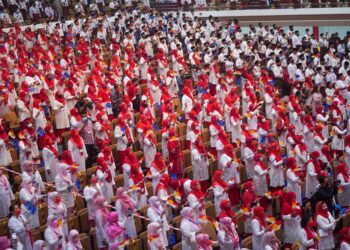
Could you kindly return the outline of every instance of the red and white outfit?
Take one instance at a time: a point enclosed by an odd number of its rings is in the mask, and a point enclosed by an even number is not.
[[[71,153],[73,161],[79,166],[78,170],[81,171],[85,171],[86,169],[86,160],[88,156],[86,149],[85,144],[77,129],[72,129],[71,131],[70,138],[68,141],[68,149]]]

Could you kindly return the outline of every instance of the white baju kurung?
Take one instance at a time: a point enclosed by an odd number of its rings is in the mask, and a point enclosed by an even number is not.
[[[42,155],[45,167],[46,180],[51,182],[54,181],[55,177],[57,174],[57,169],[58,161],[54,153],[49,149],[45,147],[44,147],[42,151]],[[50,170],[50,174],[46,171]]]
[[[252,242],[253,250],[260,250],[263,245],[264,247],[264,240],[265,228],[262,227],[257,219],[253,219],[251,223],[252,227]]]
[[[209,179],[209,170],[208,172],[209,164],[208,157],[206,156],[201,155],[197,149],[195,148],[191,150],[191,160],[193,171],[193,180],[203,181]]]
[[[0,165],[4,166],[8,166],[12,161],[12,158],[9,150],[7,150],[6,144],[4,140],[2,139],[0,139]]]
[[[30,236],[28,232],[28,227],[25,226],[25,224],[28,220],[25,216],[21,214],[19,217],[13,216],[10,219],[8,223],[9,230],[11,235],[13,247],[13,249],[32,250],[32,246]]]
[[[316,220],[317,224],[318,232],[320,239],[318,246],[320,250],[329,250],[334,249],[335,245],[334,242],[333,231],[336,225],[335,221],[332,215],[328,212],[328,218],[326,218],[320,215],[318,215]]]
[[[307,165],[306,181],[306,185],[305,196],[307,198],[311,198],[311,197],[316,191],[319,185],[318,179],[317,178],[318,176],[315,170],[314,164],[311,162],[310,161]]]
[[[9,214],[9,208],[11,204],[11,201],[15,199],[14,195],[9,182],[5,175],[1,175],[0,178],[0,201],[1,199],[0,208],[0,217],[7,217]]]
[[[88,156],[86,148],[84,142],[82,149],[78,149],[70,139],[68,142],[68,149],[71,153],[73,161],[79,166],[78,171],[85,171],[86,169],[86,160]]]

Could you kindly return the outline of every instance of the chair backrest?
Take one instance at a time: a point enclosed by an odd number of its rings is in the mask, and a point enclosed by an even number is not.
[[[40,225],[45,225],[47,221],[48,213],[48,204],[49,203],[45,202],[39,205],[39,209],[38,212]]]
[[[72,217],[71,215],[71,217],[67,219],[68,229],[70,232],[72,229],[76,229],[79,233],[80,231],[79,219],[78,216],[73,215]]]
[[[190,150],[186,149],[188,150],[183,150],[184,158],[184,163],[185,163],[184,167],[186,168],[190,166],[191,166],[191,154]]]
[[[216,214],[215,205],[210,201],[208,202],[206,202],[205,205],[206,215],[211,217],[212,218],[216,218]]]
[[[175,250],[182,250],[182,242],[180,242],[176,244],[172,249]]]
[[[141,239],[142,243],[142,248],[140,249],[148,249],[147,235],[147,231],[142,232],[140,235],[139,233],[139,238]]]
[[[122,174],[118,174],[120,175],[116,175],[114,178],[115,183],[117,188],[120,187],[124,187],[124,175]]]
[[[247,249],[252,249],[252,236],[250,236],[248,237],[243,240],[242,241],[242,247],[249,248]]]
[[[82,234],[80,234],[80,240],[84,250],[92,250],[91,240],[90,240],[89,236],[84,233]]]
[[[7,218],[1,218],[0,221],[0,236],[9,236],[10,232],[9,234],[8,223],[9,219]]]
[[[81,232],[86,233],[88,233],[90,230],[90,226],[89,221],[88,212],[87,208],[85,208],[77,212],[77,215],[79,219],[80,228]]]
[[[202,231],[207,234],[209,235],[210,239],[214,240],[215,242],[217,239],[217,234],[213,224],[212,221],[207,221],[203,227]]]

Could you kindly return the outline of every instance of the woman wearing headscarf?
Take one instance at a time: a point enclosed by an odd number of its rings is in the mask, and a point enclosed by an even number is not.
[[[350,172],[350,135],[346,135],[345,137],[345,141],[344,146],[345,146],[344,150],[345,160],[344,158],[349,174]]]
[[[236,215],[232,208],[234,207],[231,204],[229,199],[224,199],[226,200],[222,200],[220,204],[220,209],[221,211],[218,217],[220,219],[227,217],[231,218],[234,223],[235,223]]]
[[[310,215],[306,213],[301,219],[301,229],[299,232],[299,240],[301,247],[300,245],[300,250],[306,250],[311,249],[309,250],[314,250],[318,249],[318,245],[319,237],[316,231],[315,232],[316,226],[315,221],[311,219]]]
[[[4,169],[0,168],[0,201],[1,199],[0,206],[0,217],[7,217],[9,214],[9,207],[11,206],[11,202],[15,199],[13,192],[7,177],[3,174],[3,170]]]
[[[40,225],[38,213],[38,202],[41,197],[38,193],[38,187],[33,187],[32,182],[32,180],[27,178],[27,179],[22,180],[22,189],[20,190],[21,210],[22,210],[24,215],[28,218],[29,222],[29,228],[32,229],[39,227]]]
[[[240,248],[239,240],[239,236],[235,228],[235,224],[234,223],[230,217],[225,217],[220,219],[219,223],[219,227],[218,236],[217,235],[219,245],[221,250],[239,250]]]
[[[155,157],[156,151],[157,153],[156,147],[156,143],[155,139],[156,137],[151,128],[149,127],[145,133],[143,137],[143,149],[145,161],[146,168],[148,168],[149,169]]]
[[[271,119],[272,118],[271,113],[272,115],[272,109],[274,97],[275,97],[273,92],[274,92],[272,85],[267,85],[265,88],[265,92],[264,96],[265,102],[265,112],[267,119]]]
[[[119,187],[116,191],[116,197],[115,208],[119,215],[119,224],[125,229],[126,233],[129,237],[137,237],[137,234],[135,224],[134,215],[136,203],[131,199],[127,192],[123,187]]]
[[[88,156],[83,138],[80,136],[78,130],[74,128],[74,129],[71,130],[70,138],[68,141],[68,149],[71,153],[73,160],[79,167],[79,171],[85,171],[86,169],[86,160]]]
[[[238,172],[238,164],[235,160],[235,155],[233,151],[234,149],[232,145],[231,144],[227,144],[224,148],[224,153],[219,160],[219,169],[222,169],[224,173],[224,179],[229,186],[228,193],[229,198],[233,206],[239,203],[240,195],[238,191],[239,190],[240,180],[240,176]]]
[[[241,205],[242,211],[245,211],[243,215],[244,226],[245,230],[244,230],[246,234],[251,234],[252,230],[251,225],[251,219],[252,207],[257,203],[258,199],[258,197],[255,192],[255,188],[252,182],[253,181],[246,181],[242,186],[242,190],[244,190],[242,194],[242,198]]]
[[[316,117],[316,121],[322,128],[322,132],[321,132],[323,137],[326,138],[329,136],[328,126],[327,122],[329,118],[329,116],[328,114],[324,115],[324,111],[322,106],[317,106],[316,109],[316,113],[317,113]]]
[[[339,244],[340,250],[349,250],[350,248],[350,228],[348,227],[343,227],[339,232]]]
[[[213,175],[212,180],[213,181],[212,184],[214,196],[214,203],[216,212],[216,216],[220,216],[219,215],[221,212],[221,202],[224,200],[228,200],[228,198],[227,191],[229,186],[228,185],[225,181],[224,179],[224,175],[222,170],[216,170]]]
[[[145,185],[144,176],[140,167],[133,165],[131,167],[131,172],[130,177],[128,181],[129,186],[130,196],[136,204],[136,209],[140,209],[147,205],[147,190]]]
[[[211,153],[217,156],[216,145],[219,135],[220,130],[224,130],[223,129],[218,123],[219,122],[217,116],[212,116],[211,119],[211,124],[209,125],[210,137],[210,141]]]
[[[150,171],[152,180],[152,184],[154,192],[155,192],[159,182],[162,175],[162,174],[167,173],[167,167],[163,158],[162,154],[159,152],[158,151],[155,155],[154,159],[151,164],[150,167]]]
[[[349,207],[350,205],[350,198],[349,200],[350,194],[350,180],[348,171],[344,163],[340,163],[337,167],[336,169],[337,171],[337,175],[336,177],[339,182],[340,182],[338,188],[337,196],[338,204],[343,207]]]
[[[163,240],[162,233],[162,227],[160,223],[158,222],[151,222],[147,227],[147,238],[148,246],[150,250],[165,250],[166,248],[165,244]]]
[[[45,192],[45,188],[43,183],[42,178],[38,170],[37,165],[37,164],[31,161],[25,161],[23,164],[22,181],[26,179],[28,179],[32,181],[34,187],[38,186],[38,194]]]
[[[199,233],[201,234],[197,234],[196,237],[197,246],[197,250],[212,250],[211,242],[208,235],[204,233]]]
[[[131,148],[127,148],[125,151],[125,155],[124,162],[122,166],[124,179],[124,187],[125,189],[129,189],[129,181],[131,173],[131,168],[133,165],[133,168],[138,168],[140,167],[140,163],[134,152],[133,152]]]
[[[223,153],[224,147],[226,144],[230,144],[229,138],[228,137],[225,131],[226,130],[221,129],[218,134],[218,140],[216,142],[215,147],[217,154],[218,159],[220,159],[220,158]]]
[[[190,122],[191,124],[190,129],[186,134],[186,147],[188,150],[192,150],[193,149],[195,145],[195,141],[199,139],[201,136],[201,127],[199,123],[200,122],[195,121],[189,122],[192,120],[189,120],[188,123]]]
[[[307,163],[308,159],[308,152],[312,152],[310,147],[309,149],[305,143],[304,144],[304,139],[302,135],[298,135],[294,137],[295,143],[295,144],[294,148],[296,161],[298,167],[302,169],[305,169],[305,164]]]
[[[294,192],[289,192],[283,195],[283,200],[281,209],[283,224],[283,234],[284,244],[287,244],[291,246],[292,244],[298,240],[298,233],[300,230],[300,218],[301,212],[299,203],[297,203],[296,196]]]
[[[269,163],[269,168],[270,168],[269,172],[270,182],[270,187],[272,187],[272,189],[279,189],[284,186],[284,181],[282,168],[283,166],[283,160],[280,153],[280,149],[277,143],[273,142],[268,150],[267,155]]]
[[[110,212],[108,215],[108,221],[106,229],[107,242],[109,247],[108,249],[110,250],[119,249],[124,249],[124,247],[120,245],[123,241],[125,237],[125,232],[122,226],[119,224],[118,213],[114,211],[115,212]]]
[[[59,137],[64,132],[70,127],[68,112],[65,99],[64,98],[62,92],[58,91],[55,93],[55,97],[52,102],[52,107],[55,112],[55,122],[58,135]]]
[[[332,150],[335,150],[338,156],[341,156],[343,154],[344,148],[344,137],[347,132],[347,128],[343,129],[342,125],[342,121],[338,120],[333,124],[331,135],[333,134],[332,139],[331,146]]]
[[[163,208],[157,196],[153,196],[149,199],[149,203],[150,207],[147,210],[147,216],[150,220],[152,222],[157,222],[161,224],[162,226],[162,232],[161,236],[165,246],[168,246],[167,231],[169,230],[169,226],[166,217],[166,212]]]
[[[267,229],[267,225],[265,219],[264,208],[260,206],[256,206],[253,211],[253,215],[254,215],[251,223],[252,229],[252,242],[253,250],[260,250],[262,245],[263,247],[264,245],[264,236]]]
[[[12,216],[10,218],[8,224],[9,231],[12,237],[11,236],[12,242],[12,247],[15,249],[32,250],[32,246],[30,236],[29,229],[29,224],[28,217],[23,214],[22,215],[21,209],[17,206],[19,205],[10,206],[9,210]]]
[[[192,208],[188,207],[184,207],[181,211],[182,218],[180,226],[180,228],[182,236],[182,249],[185,250],[197,250],[196,234],[200,232],[202,228],[200,223],[197,218],[196,218]]]
[[[8,140],[8,135],[4,128],[0,125],[0,165],[4,166],[8,166],[12,161],[12,158],[7,146]]]
[[[175,129],[172,126],[169,130],[168,148],[169,156],[169,166],[168,171],[170,175],[176,175],[180,179],[183,175],[183,166],[184,158],[181,145],[181,142],[179,138],[176,133]]]
[[[321,124],[316,124],[314,128],[313,144],[314,146],[313,150],[316,151],[320,151],[324,144],[325,145],[328,141],[328,139],[324,137],[322,133],[323,127]]]
[[[70,110],[70,123],[71,127],[77,129],[79,125],[79,124],[81,121],[81,116],[77,108],[76,109],[75,107]]]
[[[268,191],[267,178],[268,171],[266,166],[264,162],[263,161],[263,155],[259,153],[256,153],[254,156],[254,172],[255,174],[253,180],[256,192],[256,194],[260,197],[264,196]]]
[[[307,162],[306,177],[306,186],[305,197],[307,198],[311,198],[312,196],[316,191],[319,184],[317,177],[322,173],[321,168],[318,159],[320,155],[319,151],[315,151],[310,154],[310,159],[308,163]]]
[[[83,248],[82,243],[81,245],[79,233],[77,230],[74,229],[69,232],[68,241],[67,245],[66,250],[82,250]]]
[[[295,158],[290,157],[286,159],[286,165],[287,171],[286,175],[287,179],[287,189],[290,193],[291,192],[295,193],[297,202],[301,203],[302,202],[301,193],[301,181],[302,183],[301,176],[302,172],[301,171],[297,166],[295,159]]]
[[[273,231],[271,231],[266,233],[265,232],[264,239],[264,250],[279,250],[280,248],[281,243],[280,242]]]
[[[247,138],[244,146],[243,157],[242,157],[245,164],[245,167],[248,179],[253,179],[254,175],[254,155],[256,152],[256,148],[254,144],[253,146],[253,142],[252,138]]]
[[[104,249],[108,246],[106,230],[106,226],[108,221],[108,214],[109,212],[106,206],[106,199],[102,196],[98,196],[95,200],[95,209],[96,207],[95,216],[96,236],[97,243],[98,249]]]
[[[33,246],[33,250],[47,250],[47,245],[46,241],[42,240],[38,240],[34,242]]]
[[[182,110],[185,114],[185,119],[187,120],[189,118],[189,114],[192,110],[194,104],[194,100],[192,92],[190,88],[186,86],[186,87],[183,88],[183,94],[181,102],[182,103],[181,108],[182,106]]]
[[[101,190],[102,195],[105,197],[108,202],[110,202],[113,196],[113,190],[114,180],[112,177],[112,173],[109,168],[104,158],[98,158],[97,161],[98,165],[96,170],[96,174]]]
[[[62,202],[62,198],[58,192],[55,191],[53,192],[48,193],[48,216],[53,215],[62,222],[62,228],[64,236],[67,238],[68,234],[67,217],[67,210],[63,201]]]
[[[101,111],[99,111],[96,115],[96,122],[94,123],[94,127],[95,135],[97,142],[102,142],[107,141],[109,145],[110,139],[110,125],[107,114]]]
[[[115,162],[112,151],[110,147],[108,142],[107,141],[103,141],[102,143],[103,147],[97,156],[97,160],[99,158],[103,158],[109,168],[109,169],[111,172],[113,180],[114,180],[115,175],[116,171],[116,167]]]
[[[129,125],[125,122],[126,118],[126,117],[119,115],[118,118],[117,124],[114,130],[114,137],[116,138],[117,142],[117,150],[119,158],[117,159],[119,163],[120,169],[120,173],[123,173],[122,166],[125,156],[125,151],[126,149],[131,147],[132,143],[134,142],[131,129],[130,129]]]
[[[45,137],[44,142],[44,146],[42,151],[42,155],[45,167],[46,180],[49,181],[54,181],[55,177],[57,174],[57,169],[58,161],[57,159],[58,155],[58,151],[51,137]]]
[[[19,140],[18,144],[19,150],[19,160],[21,165],[21,169],[23,172],[23,163],[28,160],[31,161],[33,160],[32,149],[32,143],[30,139],[30,135],[26,129],[19,131],[18,136]]]
[[[98,180],[95,174],[94,173],[89,176],[88,177],[88,183],[89,184],[84,187],[83,194],[87,204],[88,215],[90,226],[91,227],[95,226],[94,225],[96,209],[95,206],[95,199],[102,194],[100,186],[98,182]]]
[[[192,180],[190,185],[191,191],[188,196],[187,198],[189,206],[193,209],[194,215],[195,213],[196,218],[198,218],[201,216],[206,215],[204,203],[205,195],[201,190],[201,187],[199,181],[195,180]]]
[[[204,191],[205,193],[208,187],[209,171],[209,167],[208,154],[204,145],[201,139],[202,138],[197,138],[191,151],[191,160],[193,171],[193,180],[197,180],[200,182],[203,193]]]
[[[66,242],[59,219],[55,216],[53,215],[49,215],[47,219],[47,227],[44,234],[45,239],[47,243],[47,249],[50,250],[61,250],[66,249]]]
[[[320,236],[319,249],[322,250],[329,250],[334,249],[335,245],[334,242],[333,231],[335,228],[337,222],[328,210],[327,204],[325,202],[319,201],[316,206],[316,211],[315,220],[317,224],[317,228],[319,236]]]
[[[231,134],[231,138],[233,143],[237,143],[237,140],[240,140],[242,131],[241,130],[241,123],[242,123],[238,108],[234,107],[231,110],[230,114]]]
[[[66,150],[67,151],[63,151],[61,156],[61,160],[58,166],[58,172],[56,177],[55,178],[55,183],[57,192],[60,193],[61,197],[62,197],[68,211],[68,216],[70,215],[74,207],[74,184],[72,178],[72,177],[69,171],[70,167],[74,164],[73,160],[72,160],[70,152]]]

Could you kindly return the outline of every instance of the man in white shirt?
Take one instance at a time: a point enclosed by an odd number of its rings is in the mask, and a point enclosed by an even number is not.
[[[293,48],[297,48],[302,45],[301,41],[299,37],[299,31],[295,31],[295,33],[292,37],[292,46]]]
[[[33,22],[37,21],[41,18],[40,11],[40,10],[36,4],[34,3],[29,9],[29,15]]]
[[[54,18],[54,12],[53,8],[49,5],[48,4],[45,8],[45,14],[47,18],[52,19]]]
[[[22,14],[19,8],[18,8],[13,15],[14,19],[15,22],[20,24],[24,22],[24,19]]]

